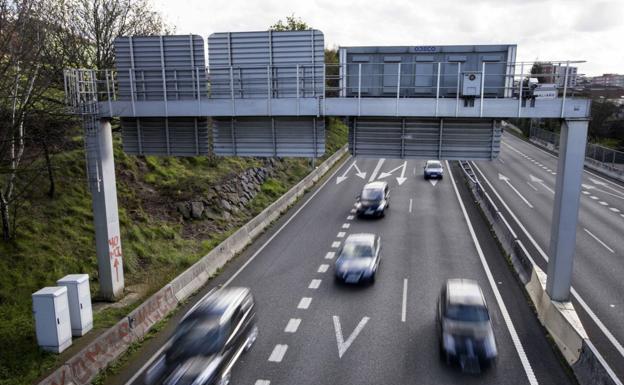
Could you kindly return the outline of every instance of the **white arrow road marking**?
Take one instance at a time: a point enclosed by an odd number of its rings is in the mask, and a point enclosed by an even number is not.
[[[510,183],[509,178],[499,173],[498,175],[499,179],[499,180],[503,180],[522,200],[531,208],[533,208],[533,207],[529,201]]]
[[[356,161],[354,161],[345,171],[342,176],[338,176],[336,179],[336,184],[339,184],[348,178],[348,176],[347,175],[352,168],[355,168],[357,172],[356,175],[361,178],[364,179],[366,178],[366,172],[362,172],[358,167],[356,163]]]
[[[434,186],[440,181],[437,179],[428,179],[429,182]]]
[[[378,179],[382,179],[392,175],[392,173],[402,168],[401,176],[396,178],[397,181],[399,185],[402,185],[407,179],[405,176],[407,161],[404,161],[403,164],[402,164],[395,168],[389,171],[385,172],[383,172],[380,174]]]
[[[588,230],[589,229],[584,228],[584,231],[599,243],[609,251],[614,254],[614,250],[607,245],[595,235]]]
[[[385,158],[380,158],[375,168],[372,173],[370,179],[369,177],[369,182],[370,182],[374,181],[381,167],[385,160]]]
[[[333,319],[338,349],[339,358],[341,358],[350,346],[369,320],[369,317],[363,317],[346,341],[344,341],[339,317],[334,314]]]
[[[543,180],[540,179],[530,174],[530,178],[531,182],[537,183],[553,194],[555,194],[555,191],[553,190],[544,183]]]

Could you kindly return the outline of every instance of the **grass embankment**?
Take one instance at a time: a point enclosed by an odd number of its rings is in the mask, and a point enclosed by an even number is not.
[[[264,182],[260,191],[244,210],[237,211],[229,221],[222,218],[184,221],[176,211],[175,202],[195,199],[233,174],[262,164],[262,160],[250,158],[208,158],[140,157],[128,156],[122,151],[119,137],[115,135],[115,154],[118,200],[126,286],[147,285],[147,293],[153,292],[191,265],[243,224],[266,207],[310,172],[310,159],[285,159],[272,177]],[[58,364],[62,356],[43,352],[37,346],[31,307],[31,294],[42,287],[54,285],[57,279],[71,273],[89,273],[92,295],[98,292],[97,271],[91,201],[85,177],[84,154],[81,144],[76,149],[56,155],[53,160],[56,169],[57,193],[53,200],[43,193],[21,206],[16,222],[17,234],[11,243],[0,243],[0,385],[31,383]],[[331,120],[326,133],[327,157],[347,141],[347,128],[337,120]],[[104,328],[113,324],[130,310],[132,306],[106,310],[95,314],[95,329]],[[76,142],[81,143],[82,138],[74,138]]]

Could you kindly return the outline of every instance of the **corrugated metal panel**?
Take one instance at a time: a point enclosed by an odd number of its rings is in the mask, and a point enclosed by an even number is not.
[[[324,38],[322,32],[317,30],[275,32],[273,31],[213,33],[208,39],[209,65],[212,98],[246,98],[291,97],[297,97],[297,76],[299,79],[300,97],[322,96],[323,86]],[[299,65],[299,77],[297,73],[297,65]]]
[[[208,119],[200,117],[190,117],[186,118],[121,118],[124,151],[133,155],[187,156],[210,155]]]
[[[350,123],[349,140],[349,149],[354,156],[398,158],[425,159],[458,159],[473,160],[492,159],[498,156],[500,149],[500,129],[492,120],[482,119],[447,119],[381,118],[361,117],[352,119]]]
[[[440,61],[440,96],[455,96],[457,91],[459,62],[461,71],[482,72],[482,63],[486,63],[484,97],[505,97],[505,87],[510,85],[510,75],[513,71],[513,66],[506,66],[506,60],[515,61],[515,45],[463,45],[459,46],[407,46],[385,47],[341,47],[341,64],[346,65],[347,96],[356,96],[358,91],[359,69],[361,67],[361,95],[395,97],[398,72],[397,63],[401,62],[401,97],[436,97],[437,65]],[[395,65],[387,64],[389,56]]]
[[[169,36],[123,37],[116,38],[114,43],[118,84],[118,100],[131,100],[131,90],[136,101],[152,100],[156,101],[163,100],[166,92],[167,100],[192,100],[206,96],[206,87],[207,83],[205,68],[204,45],[202,37],[197,35],[173,35]]]
[[[213,118],[213,143],[214,153],[221,156],[298,157],[318,157],[323,155],[325,150],[325,128],[324,119],[320,119],[304,117],[280,117],[274,118],[256,117],[248,118]]]

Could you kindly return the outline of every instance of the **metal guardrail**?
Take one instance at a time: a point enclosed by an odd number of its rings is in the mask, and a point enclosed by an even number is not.
[[[624,152],[613,149],[594,143],[587,143],[585,154],[586,159],[596,162],[604,166],[620,172],[624,172]],[[555,150],[559,150],[559,134],[555,132],[549,131],[536,127],[531,127],[529,136],[551,144]]]

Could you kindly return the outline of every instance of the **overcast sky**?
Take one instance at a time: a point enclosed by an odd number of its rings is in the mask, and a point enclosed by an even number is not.
[[[624,0],[400,0],[396,1],[366,0],[154,0],[156,5],[180,34],[195,33],[205,37],[214,32],[265,30],[277,21],[293,13],[311,26],[324,32],[326,46],[383,45],[421,45],[514,43],[518,45],[518,60],[528,61],[541,60],[586,60],[587,63],[579,65],[579,72],[592,76],[604,73],[624,73]]]

